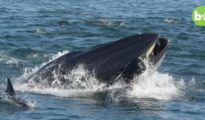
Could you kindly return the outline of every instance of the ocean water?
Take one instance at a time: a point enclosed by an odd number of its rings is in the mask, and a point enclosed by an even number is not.
[[[94,120],[102,120],[106,119],[119,120],[131,119],[136,120],[152,120],[156,119],[177,120],[203,120],[205,117],[205,70],[205,28],[195,26],[191,19],[192,10],[199,5],[205,5],[205,1],[201,0],[136,0],[103,0],[99,1],[93,0],[83,0],[79,1],[73,0],[0,0],[0,89],[2,94],[4,91],[7,77],[11,78],[18,95],[29,102],[30,108],[26,109],[4,101],[0,101],[0,112],[1,120],[17,120],[15,119],[28,120],[40,119],[47,120],[77,120],[81,119]],[[111,90],[105,93],[97,92],[97,90],[101,85],[94,76],[88,74],[84,67],[80,66],[74,70],[68,77],[71,77],[86,89],[81,89],[73,84],[72,89],[46,88],[42,88],[28,89],[25,85],[19,84],[21,80],[37,70],[43,65],[55,59],[68,52],[75,50],[83,50],[101,43],[111,42],[130,35],[144,32],[150,32],[159,33],[161,36],[169,39],[169,47],[165,58],[159,70],[151,75],[147,70],[134,85],[132,90],[120,90],[121,85],[112,86]],[[79,81],[81,76],[86,76],[86,82]]]

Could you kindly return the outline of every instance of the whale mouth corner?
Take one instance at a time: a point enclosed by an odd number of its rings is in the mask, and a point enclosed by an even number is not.
[[[143,41],[141,41],[144,47],[144,51],[145,52],[141,51],[141,55],[138,54],[137,58],[147,59],[154,65],[158,63],[158,61],[160,61],[163,57],[166,52],[166,50],[168,46],[168,39],[163,38],[158,35],[160,34],[152,33],[145,33],[141,34],[143,37]],[[143,47],[140,48],[143,49]],[[138,47],[140,47],[139,45]]]
[[[149,48],[153,50],[152,51],[150,55],[149,54],[150,60],[151,60],[153,64],[157,64],[163,57],[166,52],[166,50],[168,46],[168,40],[164,38],[159,38],[153,45],[153,47]]]

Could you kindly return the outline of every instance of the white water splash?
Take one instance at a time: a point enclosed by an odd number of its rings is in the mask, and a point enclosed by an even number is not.
[[[35,73],[45,65],[51,62],[64,55],[70,52],[68,51],[64,50],[66,51],[59,52],[51,57],[48,61],[44,62],[40,65],[38,66],[33,67],[35,68],[26,68],[24,69],[24,73],[19,77],[15,80],[18,82],[22,82],[20,81],[24,80],[28,78]]]
[[[165,73],[161,73],[157,71],[153,73],[150,73],[149,70],[147,70],[139,76],[135,76],[134,81],[134,82],[129,85],[125,85],[124,82],[120,81],[113,85],[108,88],[109,89],[111,90],[106,99],[110,100],[119,101],[123,100],[124,99],[136,99],[140,98],[162,100],[170,100],[177,99],[183,96],[184,94],[185,93],[181,90],[185,88],[185,84],[183,80],[177,81],[179,80],[176,80],[171,76],[170,75]],[[153,72],[152,69],[151,72]]]
[[[157,71],[156,70],[158,66],[153,66],[147,59],[143,60],[145,65],[147,69],[140,75],[134,77],[134,81],[131,86],[131,90],[130,87],[128,89],[124,89],[120,95],[118,92],[118,91],[113,92],[110,96],[111,97],[113,96],[116,97],[115,92],[116,92],[119,94],[116,100],[116,98],[109,98],[109,99],[113,99],[118,101],[122,99],[124,98],[122,97],[133,98],[147,98],[161,100],[169,100],[176,99],[182,96],[183,96],[183,92],[180,90],[182,89],[186,86],[185,85],[183,80],[179,80],[179,81],[173,78],[173,77],[166,73],[161,73]],[[115,88],[123,88],[127,87],[121,81],[114,84]],[[126,96],[121,96],[124,95]]]
[[[62,85],[60,80],[58,74],[54,72],[53,75],[56,76],[54,82],[53,80],[52,86],[46,86],[43,84],[34,84],[34,87],[30,88],[29,88],[27,83],[23,84],[20,84],[16,83],[15,85],[15,89],[21,91],[25,92],[26,91],[34,93],[42,94],[46,94],[51,95],[62,97],[84,97],[89,96],[93,93],[100,89],[105,85],[101,83],[96,79],[96,78],[93,73],[88,71],[85,67],[84,65],[80,65],[74,69],[69,73],[63,76],[67,81],[66,80],[66,85]]]
[[[53,82],[51,87],[47,87],[43,85],[35,85],[35,87],[31,88],[29,88],[27,83],[23,84],[19,84],[19,82],[16,82],[14,86],[16,90],[23,91],[23,92],[26,91],[34,93],[42,94],[46,94],[51,95],[62,97],[71,97],[82,96],[86,96],[91,93],[94,92],[104,86],[104,84],[100,84],[93,73],[88,71],[85,67],[84,65],[79,65],[69,73],[63,76],[64,78],[68,80],[67,83],[71,83],[66,86],[61,86],[61,83],[59,79],[58,80],[58,76],[57,72],[53,72],[54,78],[56,78]],[[48,62],[43,63],[39,66],[37,66],[33,68],[26,68],[23,75],[16,79],[17,81],[21,81],[23,79],[27,78],[36,72],[42,67],[46,64],[70,52],[66,51],[62,51],[64,52],[59,52],[51,57]]]
[[[67,89],[73,88],[74,89],[84,89],[95,90],[99,89],[100,85],[101,86],[94,73],[94,71],[92,72],[88,71],[84,65],[82,64],[77,67],[78,68],[73,69],[70,73],[67,74],[63,77],[67,80],[66,82],[70,84],[68,86]]]
[[[157,72],[153,73],[153,69],[147,69],[144,73],[139,76],[134,77],[134,83],[132,83],[132,89],[127,89],[129,90],[124,89],[126,85],[122,82],[118,82],[112,86],[111,87],[105,89],[110,91],[107,97],[108,99],[113,100],[121,100],[121,98],[150,98],[160,100],[171,100],[176,98],[182,95],[182,94],[180,90],[183,86],[183,82],[177,82],[173,77],[168,74]],[[53,82],[53,86],[47,87],[49,86],[37,85],[34,87],[30,88],[29,89],[28,84],[17,84],[15,85],[15,89],[22,91],[26,91],[39,94],[45,94],[57,96],[62,97],[87,97],[105,88],[105,84],[99,83],[95,76],[93,72],[88,71],[84,65],[79,65],[69,73],[63,76],[67,81],[65,82],[67,82],[66,86],[62,85],[61,84],[60,80],[57,78],[58,74],[54,72],[54,75],[56,75],[56,80]],[[49,62],[63,55],[67,53],[68,52],[62,52],[64,53],[59,53],[52,57],[49,61]],[[33,69],[33,71],[37,71],[40,67],[37,67]],[[27,76],[31,74],[27,73],[26,73],[22,76]],[[41,67],[46,64],[47,62],[43,64],[42,63]],[[147,63],[146,66],[148,65]]]
[[[135,77],[135,84],[133,85],[133,89],[128,92],[128,96],[132,98],[151,98],[161,100],[169,100],[174,99],[180,96],[181,96],[181,92],[179,88],[180,88],[184,85],[182,84],[177,84],[181,82],[174,81],[176,80],[171,76],[167,74],[163,74],[158,72],[153,73],[155,74],[150,75],[149,72],[145,71],[142,75]]]

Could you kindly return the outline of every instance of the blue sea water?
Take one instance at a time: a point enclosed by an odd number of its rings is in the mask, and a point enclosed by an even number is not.
[[[203,120],[205,116],[205,41],[205,28],[195,26],[191,19],[191,15],[194,8],[199,5],[205,5],[205,1],[201,0],[125,0],[103,0],[99,1],[93,0],[83,0],[79,1],[73,0],[0,0],[0,87],[3,93],[5,86],[7,77],[12,78],[12,82],[16,83],[15,89],[18,91],[17,94],[31,103],[31,109],[25,109],[9,103],[0,101],[0,120],[17,120],[15,119],[27,120],[41,119],[46,120],[65,120],[74,119],[101,120],[105,119],[120,120],[130,119],[137,120],[153,120],[157,119],[176,120]],[[79,90],[78,88],[71,90],[65,90],[54,88],[44,88],[32,90],[28,90],[23,86],[17,85],[22,78],[29,75],[29,70],[33,71],[38,70],[43,63],[47,63],[48,61],[57,57],[66,52],[76,50],[82,50],[99,44],[117,40],[123,37],[144,32],[152,32],[159,33],[161,36],[169,39],[169,47],[165,58],[158,72],[151,75],[145,73],[144,77],[135,85],[133,90],[126,94],[116,94],[112,92],[105,95],[93,95],[95,89]],[[90,79],[89,86],[97,86],[92,82],[92,76]],[[79,73],[84,71],[82,69],[78,69]]]

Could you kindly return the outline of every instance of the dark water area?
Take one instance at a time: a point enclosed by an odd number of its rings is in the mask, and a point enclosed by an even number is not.
[[[196,120],[203,120],[205,116],[205,47],[205,28],[195,26],[191,19],[191,15],[194,8],[199,5],[205,5],[205,1],[201,0],[182,0],[178,1],[170,0],[155,0],[151,1],[147,0],[119,0],[115,1],[111,0],[100,0],[102,1],[88,0],[79,1],[71,0],[5,0],[0,1],[0,90],[4,91],[6,80],[7,77],[12,78],[12,82],[18,83],[20,78],[28,75],[27,70],[39,69],[42,63],[46,63],[54,57],[58,57],[66,51],[83,50],[96,45],[117,40],[124,37],[138,33],[149,32],[159,33],[161,37],[169,38],[169,47],[165,58],[158,72],[151,76],[145,74],[144,79],[134,86],[134,90],[125,95],[109,93],[105,95],[93,94],[96,91],[92,89],[81,90],[77,89],[71,90],[63,90],[55,88],[36,89],[32,91],[28,90],[21,86],[15,86],[18,95],[31,102],[34,107],[30,109],[25,109],[9,103],[0,100],[0,115],[2,120],[14,120],[18,119],[27,120],[39,119],[50,120],[80,119],[95,120],[110,119],[114,120],[137,119],[144,120],[165,119],[176,120],[180,119],[187,120],[191,119]],[[94,86],[96,85],[89,82],[89,86]]]

